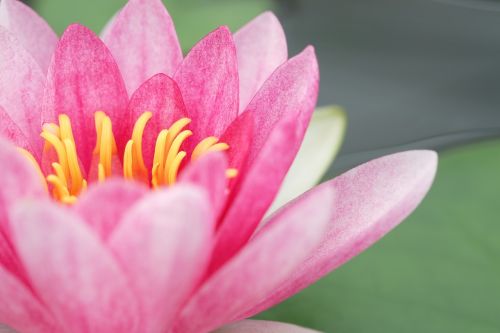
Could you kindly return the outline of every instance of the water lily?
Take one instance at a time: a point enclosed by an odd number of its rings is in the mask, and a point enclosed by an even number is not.
[[[262,14],[233,35],[226,26],[209,33],[183,57],[171,18],[159,0],[131,0],[106,27],[102,39],[80,24],[71,25],[59,40],[40,17],[16,0],[1,0],[0,13],[0,133],[9,140],[0,140],[0,322],[19,332],[171,332],[175,333],[226,332],[311,332],[291,325],[244,320],[292,295],[364,250],[404,219],[418,205],[432,184],[437,162],[436,154],[429,151],[410,151],[380,158],[354,169],[303,194],[263,220],[300,148],[316,102],[319,77],[316,57],[312,46],[288,60],[284,31],[272,13]],[[302,156],[295,170],[307,180],[291,186],[294,195],[313,183],[330,159],[332,152],[318,159],[319,166],[307,164]],[[306,162],[317,146],[304,143]],[[316,130],[310,137],[329,142]]]

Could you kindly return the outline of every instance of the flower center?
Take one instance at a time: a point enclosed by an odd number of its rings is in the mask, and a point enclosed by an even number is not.
[[[188,118],[182,118],[173,123],[168,129],[161,130],[156,139],[151,171],[146,167],[142,147],[144,132],[147,124],[153,116],[151,112],[145,112],[139,117],[134,125],[131,138],[125,146],[122,163],[118,157],[118,151],[113,132],[111,119],[102,111],[95,112],[96,144],[93,153],[93,164],[98,170],[90,170],[89,175],[95,174],[94,178],[101,182],[110,177],[121,173],[125,179],[141,181],[149,185],[153,188],[172,185],[176,182],[181,166],[187,155],[182,149],[183,144],[193,133],[185,127],[192,121]],[[83,174],[77,152],[70,119],[67,115],[61,114],[58,118],[58,124],[52,123],[47,123],[43,125],[41,136],[45,141],[41,166],[47,165],[48,175],[43,174],[41,167],[31,153],[19,147],[22,154],[28,158],[37,169],[41,176],[45,185],[55,199],[64,203],[71,204],[75,202],[79,194],[86,189],[88,183]],[[229,145],[220,141],[217,137],[210,136],[200,141],[191,152],[190,160],[194,161],[208,152],[229,150]],[[227,178],[233,178],[237,176],[238,170],[231,168],[226,171]]]

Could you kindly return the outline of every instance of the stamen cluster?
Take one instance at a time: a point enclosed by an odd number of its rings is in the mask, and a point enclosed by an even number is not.
[[[96,133],[96,143],[93,153],[93,158],[97,167],[97,180],[101,182],[112,176],[118,176],[117,165],[122,165],[122,174],[125,179],[141,181],[154,188],[173,185],[176,181],[187,152],[182,149],[184,142],[194,134],[186,128],[192,120],[188,118],[182,118],[173,123],[168,129],[161,130],[157,136],[152,164],[151,172],[147,169],[142,148],[144,133],[147,124],[154,115],[150,112],[144,112],[137,120],[134,125],[131,138],[126,144],[122,160],[119,159],[117,146],[113,131],[111,119],[103,111],[99,111],[94,114]],[[27,151],[20,148],[21,152],[36,166],[48,190],[50,186],[53,197],[57,200],[69,204],[74,203],[78,195],[87,188],[88,181],[84,178],[77,151],[70,120],[67,115],[61,114],[58,118],[58,123],[45,123],[41,135],[45,142],[42,161],[42,167],[49,161],[53,161],[46,169],[50,170],[46,177],[35,158]],[[229,150],[229,145],[220,141],[217,137],[210,136],[200,141],[191,152],[191,162],[195,161],[208,152]],[[227,169],[227,177],[232,178],[237,176],[237,169]]]

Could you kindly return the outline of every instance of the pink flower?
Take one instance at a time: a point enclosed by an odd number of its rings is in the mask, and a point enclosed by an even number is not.
[[[171,18],[159,0],[131,0],[106,29],[102,41],[83,25],[71,25],[59,40],[43,20],[16,0],[1,0],[0,13],[0,132],[11,141],[0,141],[0,321],[19,332],[158,332],[191,333],[208,332],[251,316],[289,297],[358,254],[403,220],[417,206],[433,182],[437,161],[435,153],[427,151],[406,152],[377,159],[312,189],[262,221],[298,151],[315,106],[318,89],[318,66],[312,46],[288,60],[283,29],[271,13],[263,14],[233,35],[224,26],[207,35],[183,58]],[[222,328],[219,332],[310,332],[303,329],[277,323],[242,321]]]

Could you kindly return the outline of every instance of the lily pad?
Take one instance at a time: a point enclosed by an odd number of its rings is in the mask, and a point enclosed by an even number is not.
[[[428,196],[414,214],[395,230],[366,252],[293,298],[260,315],[262,319],[286,321],[328,332],[345,333],[362,332],[380,333],[395,332],[500,332],[500,141],[491,141],[445,151],[440,156],[440,165],[435,184]]]
[[[170,0],[165,2],[175,23],[182,46],[184,50],[189,50],[193,44],[212,30],[221,25],[227,25],[234,31],[253,18],[264,11],[272,8],[271,0],[213,0],[209,1],[203,0]],[[105,1],[97,0],[78,1],[72,0],[52,0],[48,1],[34,1],[33,5],[36,11],[50,23],[57,33],[61,34],[68,25],[75,22],[81,23],[99,33],[106,23],[126,2],[125,0],[109,0]]]

